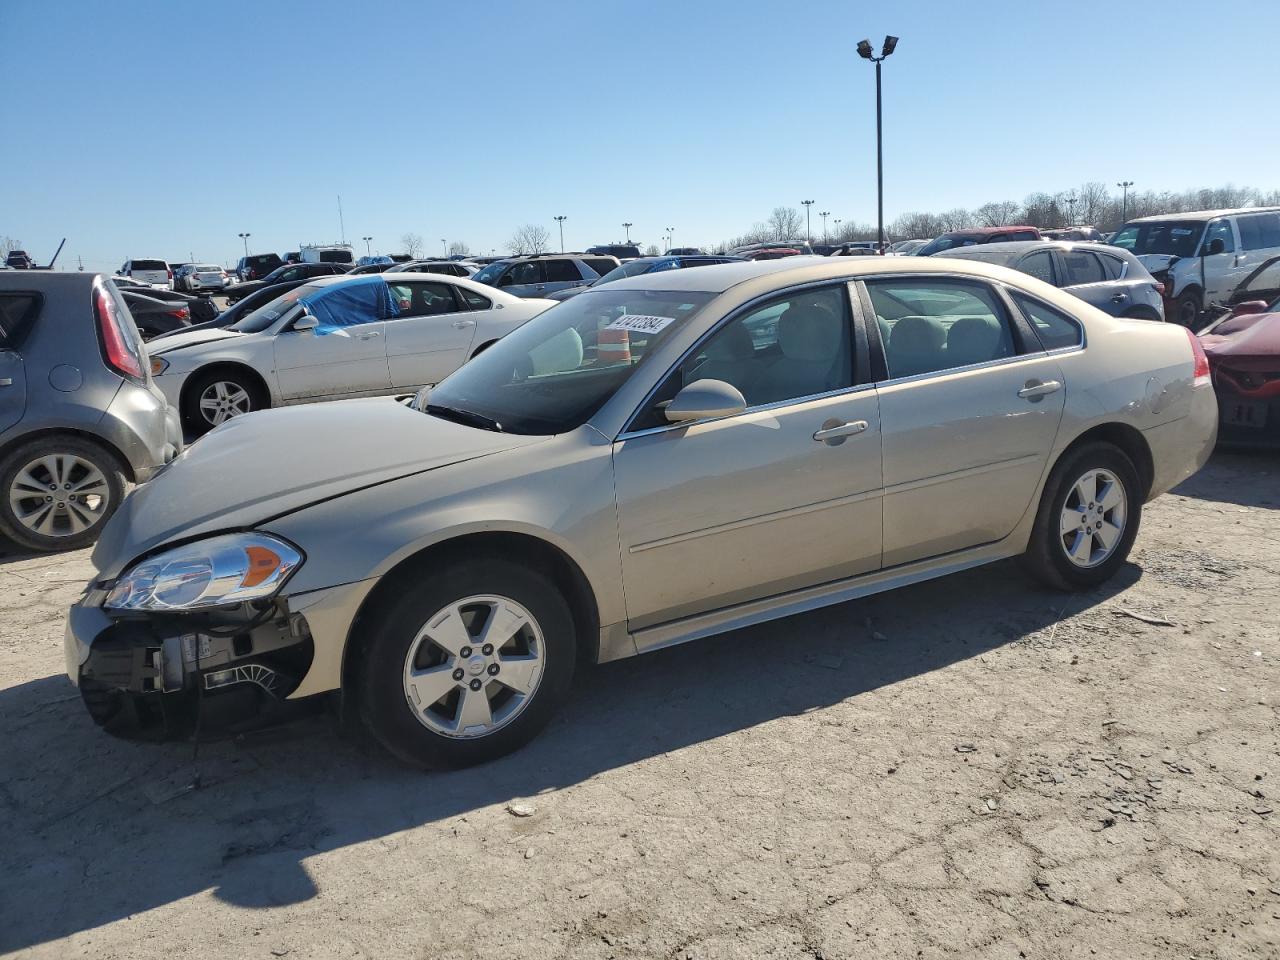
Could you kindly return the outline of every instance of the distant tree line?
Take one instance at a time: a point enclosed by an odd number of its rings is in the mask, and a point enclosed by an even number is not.
[[[1022,224],[1045,228],[1058,228],[1073,225],[1092,225],[1104,232],[1115,231],[1126,219],[1206,209],[1280,205],[1280,190],[1264,192],[1252,187],[1227,186],[1174,192],[1129,191],[1126,204],[1122,191],[1112,191],[1103,183],[1094,181],[1057,193],[1034,192],[1020,202],[1012,200],[992,201],[973,209],[957,208],[939,212],[906,212],[885,226],[890,239],[931,238],[948,231],[977,227]],[[717,248],[721,252],[750,243],[804,239],[805,232],[804,215],[794,207],[776,206],[766,221],[759,222],[743,234],[720,243]],[[825,240],[835,243],[877,238],[876,224],[851,221],[828,221]],[[821,224],[813,223],[810,231],[815,242],[825,239]]]

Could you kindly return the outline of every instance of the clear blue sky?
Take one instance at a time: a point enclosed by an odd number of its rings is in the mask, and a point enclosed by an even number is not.
[[[187,3],[0,0],[0,125],[5,141],[0,179],[0,234],[19,238],[38,260],[68,236],[61,266],[117,267],[128,256],[235,261],[245,229],[255,250],[280,250],[339,237],[336,195],[342,196],[348,242],[372,234],[375,250],[396,251],[403,232],[469,242],[474,252],[500,251],[516,226],[567,214],[565,241],[572,249],[621,237],[623,220],[644,243],[674,225],[677,245],[711,243],[744,231],[775,207],[808,199],[846,221],[875,220],[874,70],[854,54],[856,40],[897,34],[902,42],[885,66],[886,220],[906,210],[935,210],[1125,178],[1154,190],[1231,184],[1280,188],[1280,136],[1274,104],[1280,2],[952,2],[722,0],[541,2],[243,2]]]

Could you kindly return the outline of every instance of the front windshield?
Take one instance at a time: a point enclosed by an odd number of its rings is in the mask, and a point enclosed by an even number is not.
[[[977,245],[976,237],[963,235],[943,235],[931,241],[918,250],[917,254],[921,256],[929,256],[942,251],[959,247]]]
[[[495,285],[497,279],[508,265],[508,261],[497,261],[483,268],[473,275],[472,279],[478,282],[490,285]]]
[[[305,284],[297,287],[259,307],[228,327],[227,329],[243,333],[257,333],[267,329],[295,304],[300,297],[316,292],[320,287],[314,284]]]
[[[574,429],[586,422],[630,377],[660,343],[674,334],[715,296],[708,292],[593,289],[536,316],[445,379],[430,392],[428,409],[445,416],[450,410],[496,422],[503,432],[549,436]]]
[[[1111,244],[1128,250],[1137,255],[1156,254],[1189,257],[1195,256],[1206,224],[1200,221],[1174,221],[1170,222],[1146,222],[1127,224],[1111,239]]]

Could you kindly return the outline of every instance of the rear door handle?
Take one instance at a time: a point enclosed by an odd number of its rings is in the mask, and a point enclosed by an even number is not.
[[[818,442],[839,441],[847,437],[862,433],[868,429],[868,422],[863,420],[848,422],[837,422],[829,421],[813,434],[813,439]]]
[[[5,387],[13,385],[13,379],[8,377],[0,378],[0,387]]]
[[[467,327],[474,326],[476,322],[473,320],[464,319],[462,320],[458,320],[453,323],[453,326],[458,329],[462,329]]]
[[[1114,295],[1110,298],[1112,303],[1121,303],[1128,299],[1128,294],[1121,292]]]
[[[1039,382],[1029,382],[1016,393],[1020,398],[1029,399],[1036,399],[1056,392],[1061,389],[1062,385],[1059,381],[1051,380]]]

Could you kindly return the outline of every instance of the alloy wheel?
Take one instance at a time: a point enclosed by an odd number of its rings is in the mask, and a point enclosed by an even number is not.
[[[74,454],[51,454],[33,460],[17,472],[9,490],[10,507],[17,520],[31,531],[43,537],[56,538],[75,536],[99,524],[107,513],[111,504],[111,491],[106,477],[101,469],[91,461]]]
[[[211,425],[216,426],[233,417],[252,411],[252,401],[247,389],[233,381],[216,381],[211,383],[201,392],[198,402],[199,411],[204,420]]]
[[[488,735],[512,722],[531,701],[542,679],[546,650],[541,627],[527,609],[507,597],[479,594],[451,603],[430,617],[416,635],[406,655],[403,672],[403,685],[407,703],[419,722],[435,733],[458,740]]]
[[[1114,553],[1122,538],[1127,520],[1128,507],[1126,491],[1116,475],[1105,469],[1093,469],[1079,478],[1068,493],[1060,515],[1060,542],[1069,561],[1078,567],[1093,568],[1104,562]]]

